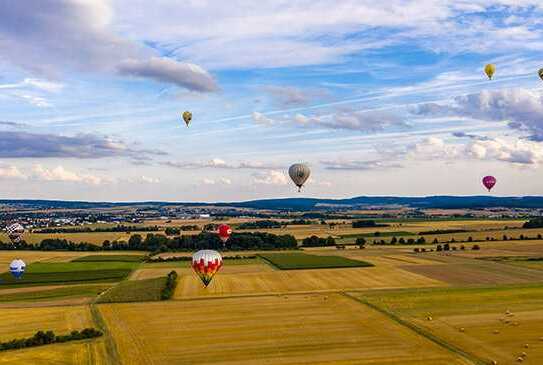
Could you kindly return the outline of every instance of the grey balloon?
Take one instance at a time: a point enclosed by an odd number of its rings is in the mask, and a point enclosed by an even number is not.
[[[302,187],[309,177],[311,172],[308,166],[304,164],[298,163],[297,164],[293,164],[289,169],[289,175],[292,180],[298,188],[298,192],[299,190],[300,192]]]

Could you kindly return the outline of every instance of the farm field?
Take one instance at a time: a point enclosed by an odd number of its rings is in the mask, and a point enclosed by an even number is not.
[[[6,341],[15,338],[27,337],[32,335],[39,330],[52,330],[59,334],[63,334],[68,333],[73,330],[79,330],[86,327],[92,327],[93,325],[91,314],[87,306],[59,306],[57,307],[31,308],[2,308],[2,321],[0,321],[0,341]]]
[[[543,288],[539,285],[527,285],[525,286],[503,286],[466,289],[462,288],[432,289],[392,291],[382,291],[359,293],[355,295],[379,307],[391,312],[463,350],[489,362],[493,360],[500,364],[513,364],[522,353],[527,353],[523,363],[532,364],[539,364],[543,362],[543,303]]]
[[[260,254],[260,257],[274,266],[282,270],[316,269],[327,268],[363,267],[373,266],[367,262],[336,256],[325,256],[321,255],[319,256],[295,252],[293,253],[284,253],[264,254]]]
[[[206,289],[193,271],[189,260],[157,263],[141,262],[143,252],[67,252],[1,251],[0,262],[6,268],[15,255],[26,261],[25,285],[0,285],[0,307],[9,319],[0,329],[10,340],[14,337],[9,331],[22,317],[21,330],[28,336],[41,329],[64,333],[75,317],[81,321],[70,326],[80,330],[85,322],[96,329],[104,324],[108,334],[100,339],[3,352],[0,356],[0,363],[26,362],[34,364],[116,364],[111,351],[116,347],[121,364],[170,363],[209,363],[197,355],[204,351],[220,364],[370,364],[374,365],[415,364],[463,364],[488,363],[495,359],[500,364],[513,364],[522,352],[528,353],[523,363],[538,364],[543,355],[539,331],[543,326],[542,293],[543,271],[538,262],[525,259],[543,256],[543,240],[499,241],[478,242],[480,250],[414,253],[413,247],[436,248],[430,244],[425,245],[348,247],[343,250],[327,247],[288,251],[224,251],[223,256],[258,256],[254,258],[224,261],[224,265]],[[455,221],[393,223],[383,229],[411,232],[433,229],[454,229],[511,226],[513,221]],[[173,269],[180,275],[172,301],[157,301],[166,276]],[[334,267],[339,264],[370,263],[370,267],[322,268],[327,265]],[[192,256],[190,252],[164,252],[159,257]],[[103,323],[90,313],[89,305],[99,309]],[[506,309],[513,313],[509,323],[503,323]],[[346,225],[335,232],[341,235],[350,230]],[[507,236],[516,236],[519,230],[513,228]],[[495,257],[506,257],[507,261],[493,261]],[[280,265],[298,270],[279,270]],[[115,271],[115,277],[106,277]]]
[[[116,304],[98,305],[113,335],[123,362],[129,364],[177,363],[196,364],[208,363],[211,358],[215,364],[378,364],[468,364],[460,358],[418,335],[389,320],[381,314],[339,294],[324,295],[271,296],[248,298],[136,304]],[[169,326],[173,323],[183,322],[182,326]]]
[[[155,301],[160,300],[160,294],[166,283],[166,274],[156,278],[125,281],[122,282],[100,295],[95,302],[100,303],[127,302],[136,302]]]
[[[102,340],[97,340],[93,341],[80,341],[73,343],[55,344],[42,347],[30,348],[13,351],[4,351],[0,357],[0,364],[21,364],[44,365],[73,365],[78,364],[106,365],[110,364],[105,354],[104,345]]]
[[[236,295],[275,293],[323,291],[335,291],[351,289],[386,288],[415,287],[442,286],[448,285],[444,282],[397,268],[383,267],[350,268],[342,269],[323,269],[279,271],[231,274],[221,273],[217,274],[210,285],[205,290],[196,275],[181,275],[174,297],[178,299],[190,297]]]

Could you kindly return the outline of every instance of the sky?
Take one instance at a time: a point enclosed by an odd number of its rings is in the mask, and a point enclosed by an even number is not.
[[[270,1],[136,0],[0,0],[0,199],[56,199],[98,201],[234,201],[283,197],[316,197],[462,195],[487,194],[480,182],[483,175],[495,175],[498,181],[491,195],[543,195],[543,83],[537,72],[543,65],[543,2],[539,0],[394,0],[381,3],[373,0],[280,0]],[[308,164],[313,174],[300,194],[288,178],[288,166],[299,162]],[[482,71],[488,62],[497,65],[492,81]],[[185,126],[180,115],[187,110],[194,115],[189,129]]]

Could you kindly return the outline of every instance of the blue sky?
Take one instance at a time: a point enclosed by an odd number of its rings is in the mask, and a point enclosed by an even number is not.
[[[140,200],[195,201],[223,201],[296,196],[343,197],[363,195],[387,195],[482,194],[481,177],[492,173],[498,180],[493,195],[541,195],[543,152],[543,84],[536,73],[543,67],[543,4],[537,0],[418,0],[392,0],[383,6],[374,1],[230,1],[155,1],[152,6],[141,0],[29,0],[22,2],[0,1],[0,172],[1,198],[32,198],[129,201]],[[289,164],[302,161],[311,165],[312,177],[300,195],[286,176]],[[483,73],[485,63],[496,63],[497,73],[490,82]],[[186,129],[179,115],[187,109],[193,113],[193,123]]]

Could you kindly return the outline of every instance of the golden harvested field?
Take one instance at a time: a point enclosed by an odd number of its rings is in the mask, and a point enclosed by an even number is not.
[[[92,341],[85,341],[73,343],[68,343],[51,345],[40,347],[11,351],[2,352],[0,359],[0,364],[14,364],[37,365],[95,365],[106,365],[110,364],[105,358],[103,341],[99,340]]]
[[[386,364],[390,365],[419,364],[445,365],[468,364],[455,355],[409,330],[391,321],[383,315],[353,300],[339,294],[323,295],[311,295],[273,296],[214,300],[180,301],[131,304],[111,304],[98,306],[113,335],[124,364],[265,364]]]
[[[491,284],[507,284],[520,283],[543,282],[543,272],[523,267],[483,260],[471,260],[459,257],[443,256],[435,255],[443,260],[444,264],[420,265],[409,265],[403,266],[403,269],[454,285]]]
[[[174,297],[178,299],[191,297],[235,295],[318,291],[335,291],[351,289],[390,288],[413,287],[446,286],[444,282],[406,271],[398,268],[382,266],[361,268],[273,271],[267,272],[230,274],[219,272],[208,287],[204,288],[196,275],[181,275]]]
[[[543,287],[536,285],[527,286],[466,289],[435,289],[416,291],[360,293],[358,295],[379,306],[395,313],[407,320],[467,352],[489,361],[494,360],[499,364],[514,364],[519,356],[525,351],[526,355],[523,364],[543,364]],[[428,315],[432,317],[431,321],[427,320]]]
[[[163,267],[143,268],[137,270],[131,275],[130,280],[140,280],[158,277],[165,276],[174,269],[179,275],[188,276],[195,275],[192,268],[182,267],[171,265],[166,265]],[[220,275],[227,274],[254,273],[270,271],[274,271],[271,267],[265,264],[232,265],[228,267],[228,261],[220,270]]]
[[[68,306],[62,307],[29,308],[4,308],[1,310],[2,316],[0,323],[0,341],[10,340],[14,338],[18,338],[30,336],[39,330],[52,330],[57,334],[66,334],[73,330],[80,330],[86,327],[92,327],[93,323],[89,309],[85,306]]]

